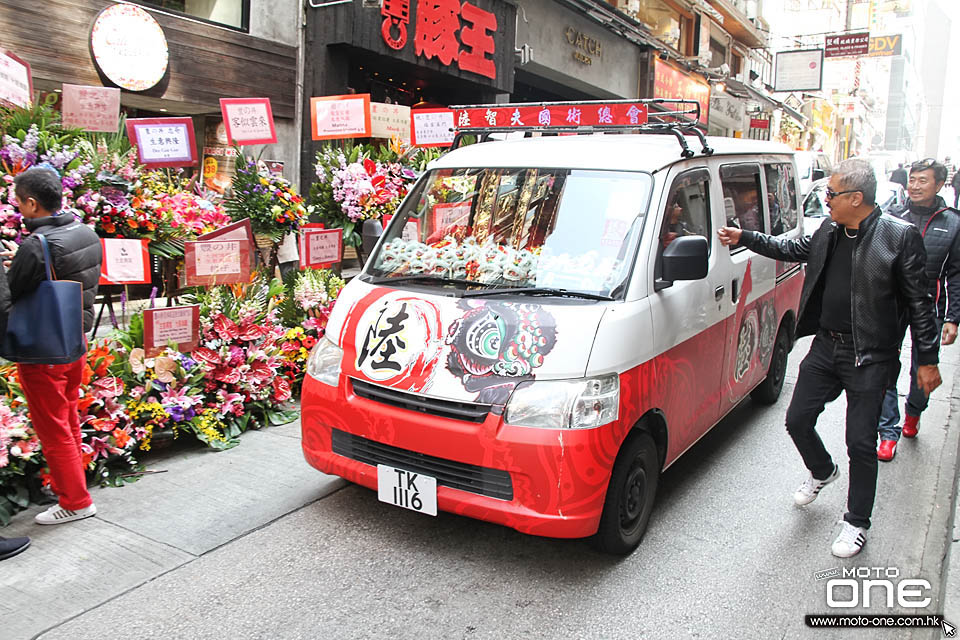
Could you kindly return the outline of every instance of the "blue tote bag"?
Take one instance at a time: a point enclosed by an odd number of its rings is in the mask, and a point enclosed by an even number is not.
[[[42,246],[46,277],[35,290],[19,298],[11,307],[6,332],[0,345],[0,356],[13,362],[36,364],[64,364],[74,362],[86,352],[86,340],[83,328],[83,311],[82,286],[80,282],[55,280],[47,239],[41,234],[36,234]]]

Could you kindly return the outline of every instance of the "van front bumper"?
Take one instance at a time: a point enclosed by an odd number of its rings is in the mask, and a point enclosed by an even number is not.
[[[401,467],[414,465],[412,470],[431,475],[430,469],[439,470],[449,479],[446,485],[438,481],[437,500],[438,509],[507,526],[524,533],[559,538],[581,538],[596,533],[613,462],[622,438],[615,424],[596,429],[572,430],[527,428],[503,424],[502,417],[491,412],[479,423],[440,417],[356,396],[350,381],[341,375],[339,387],[332,387],[305,376],[302,395],[302,446],[306,462],[324,473],[334,474],[376,491],[377,487],[377,455],[386,457],[382,464]],[[509,494],[503,488],[506,477]]]

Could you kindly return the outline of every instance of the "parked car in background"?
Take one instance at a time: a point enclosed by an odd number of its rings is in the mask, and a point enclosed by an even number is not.
[[[799,151],[795,153],[795,162],[797,167],[799,179],[801,187],[801,194],[804,196],[809,192],[815,182],[819,180],[830,176],[832,172],[832,163],[826,154],[822,152],[808,151]]]
[[[805,235],[811,235],[822,224],[823,218],[830,214],[827,208],[825,194],[829,179],[824,178],[815,182],[812,188],[804,197],[803,204],[804,220],[803,224]],[[894,207],[899,207],[906,203],[908,197],[906,191],[900,184],[878,177],[876,202],[885,213]]]

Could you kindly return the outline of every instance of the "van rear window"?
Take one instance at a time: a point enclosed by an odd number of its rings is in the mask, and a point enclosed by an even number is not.
[[[647,173],[537,168],[462,169],[431,170],[411,193],[385,231],[379,250],[370,263],[373,276],[390,277],[417,275],[436,277],[438,284],[450,278],[506,288],[545,287],[609,295],[627,279],[650,196],[652,177]]]

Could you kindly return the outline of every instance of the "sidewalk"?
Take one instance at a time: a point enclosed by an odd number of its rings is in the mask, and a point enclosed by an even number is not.
[[[0,564],[0,635],[6,640],[28,639],[158,577],[333,492],[347,484],[343,480],[320,473],[304,462],[300,447],[300,422],[242,434],[240,445],[223,453],[178,443],[167,452],[151,456],[148,462],[149,473],[137,482],[120,488],[91,489],[98,511],[97,517],[62,526],[37,526],[32,517],[46,507],[34,507],[17,515],[0,533],[6,537],[29,535],[33,541],[29,550]]]

